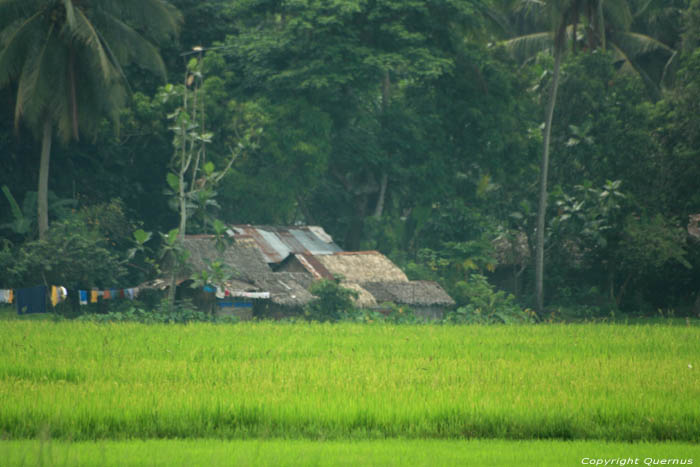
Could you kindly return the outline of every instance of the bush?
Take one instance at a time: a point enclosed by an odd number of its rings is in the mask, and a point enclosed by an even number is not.
[[[348,314],[344,320],[350,322],[371,323],[406,324],[422,324],[427,321],[417,317],[412,309],[404,306],[400,306],[389,302],[380,304],[381,311],[375,310],[362,309],[354,310]]]
[[[122,308],[105,314],[84,314],[77,320],[102,323],[111,322],[137,322],[147,324],[156,324],[160,323],[171,324],[183,324],[193,322],[228,323],[233,323],[238,322],[238,318],[234,316],[221,317],[208,313],[197,310],[189,300],[177,301],[174,307],[170,307],[166,301],[161,302],[157,307],[149,311],[140,303],[130,303]]]
[[[310,319],[320,321],[337,321],[347,316],[347,314],[353,310],[353,299],[357,298],[358,294],[353,290],[342,287],[337,281],[327,280],[316,281],[311,287],[310,292],[318,298],[305,306],[304,311],[305,316]]]
[[[446,315],[442,322],[456,324],[495,324],[500,323],[507,324],[533,322],[534,314],[530,309],[523,310],[516,304],[514,296],[503,291],[496,292],[483,275],[472,274],[467,281],[460,281],[455,286],[455,298],[467,304]]]
[[[45,239],[26,242],[11,256],[6,256],[4,249],[0,259],[6,264],[0,264],[5,270],[5,278],[10,283],[16,285],[29,285],[41,283],[58,284],[71,288],[86,288],[109,285],[119,282],[126,274],[123,260],[113,252],[100,233],[90,228],[79,218],[74,217],[52,224]]]

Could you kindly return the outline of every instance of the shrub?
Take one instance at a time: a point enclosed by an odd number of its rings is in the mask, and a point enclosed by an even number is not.
[[[323,321],[337,321],[347,316],[347,313],[353,310],[353,299],[359,295],[353,290],[342,287],[337,281],[323,279],[314,283],[311,287],[310,292],[318,298],[305,306],[304,311],[305,315],[312,320]]]
[[[455,296],[467,304],[446,315],[443,321],[447,323],[460,324],[491,324],[502,323],[506,324],[532,322],[534,315],[532,311],[521,309],[515,301],[515,297],[503,291],[495,291],[492,285],[488,283],[486,277],[478,274],[472,274],[467,281],[460,281],[455,286]]]
[[[104,314],[85,314],[77,320],[102,323],[109,322],[137,322],[147,324],[155,324],[159,323],[174,324],[183,324],[193,322],[230,323],[238,322],[238,318],[234,316],[218,317],[212,314],[197,310],[189,300],[177,301],[172,307],[164,301],[156,307],[149,311],[139,302],[131,303],[117,310]]]

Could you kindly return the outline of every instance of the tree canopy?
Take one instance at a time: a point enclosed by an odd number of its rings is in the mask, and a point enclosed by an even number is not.
[[[185,233],[214,233],[210,214],[227,224],[320,224],[346,250],[378,249],[402,266],[411,278],[437,280],[464,306],[475,291],[504,289],[524,308],[536,306],[537,258],[542,260],[541,319],[555,313],[591,317],[617,311],[644,313],[666,307],[691,312],[700,292],[700,243],[686,234],[689,216],[700,213],[697,181],[700,177],[700,2],[696,0],[361,0],[204,0],[0,0],[0,187],[0,272],[0,288],[37,281],[43,258],[68,231],[82,238],[76,245],[114,267],[89,276],[91,261],[71,260],[72,267],[57,266],[81,280],[143,280],[154,272],[146,254],[133,256],[133,230],[169,232],[183,213],[172,209],[173,119],[182,105],[163,98],[165,89],[199,93],[196,127],[180,127],[186,136],[207,138],[202,164],[182,179],[192,196],[180,204],[193,213]],[[240,154],[213,189],[204,179],[228,166],[231,154]],[[130,228],[105,230],[118,217]],[[164,88],[163,76],[177,87]],[[146,248],[157,249],[158,237]]]

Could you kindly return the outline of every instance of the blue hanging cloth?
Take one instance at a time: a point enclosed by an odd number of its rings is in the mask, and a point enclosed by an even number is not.
[[[47,286],[38,286],[29,288],[19,289],[16,292],[16,301],[18,314],[41,313],[46,313],[47,309],[46,302]]]

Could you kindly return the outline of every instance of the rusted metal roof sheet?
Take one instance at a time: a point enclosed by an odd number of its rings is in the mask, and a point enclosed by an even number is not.
[[[304,267],[308,271],[313,275],[315,279],[333,279],[334,277],[325,267],[325,266],[318,261],[315,257],[309,254],[295,254],[295,256]]]
[[[309,253],[313,255],[333,254],[342,250],[339,247],[333,243],[326,242],[310,230],[306,229],[290,229],[290,232],[294,237],[303,247],[305,250],[298,253]]]
[[[321,255],[334,253],[342,251],[332,240],[330,236],[320,227],[315,226],[283,227],[265,226],[237,225],[233,227],[236,237],[244,237],[253,239],[264,257],[267,263],[280,263],[291,254]]]
[[[279,229],[279,230],[275,232],[279,237],[282,242],[289,248],[291,252],[296,253],[301,253],[306,251],[306,247],[301,243],[297,239],[295,235],[295,231],[283,229]]]

